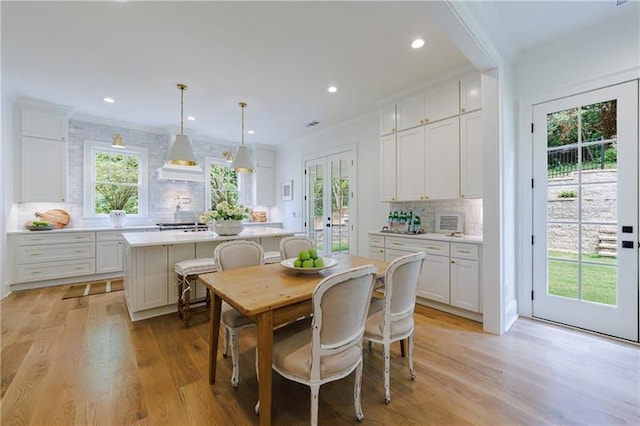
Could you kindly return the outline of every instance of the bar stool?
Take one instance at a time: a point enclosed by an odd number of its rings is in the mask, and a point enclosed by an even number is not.
[[[206,287],[206,296],[191,300],[191,291],[194,287],[199,274],[209,273],[218,271],[213,258],[197,258],[195,259],[190,259],[178,262],[174,266],[177,277],[178,297],[178,314],[185,324],[188,329],[190,321],[191,313],[203,310],[208,310],[210,306],[210,291]]]

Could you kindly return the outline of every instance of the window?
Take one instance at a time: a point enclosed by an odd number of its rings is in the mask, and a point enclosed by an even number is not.
[[[222,201],[226,201],[231,204],[244,204],[240,189],[242,186],[242,175],[235,172],[228,163],[211,158],[206,158],[205,168],[208,172],[208,178],[206,181],[206,197],[205,204],[210,209],[214,209],[217,204]]]
[[[85,144],[85,187],[84,208],[86,216],[93,216],[106,215],[112,210],[125,210],[128,215],[141,216],[147,216],[147,179],[148,157],[147,150],[143,148],[128,147],[124,150],[113,148],[107,143],[88,141]]]

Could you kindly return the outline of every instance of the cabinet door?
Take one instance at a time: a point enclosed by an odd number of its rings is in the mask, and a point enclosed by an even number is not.
[[[262,206],[271,206],[275,204],[274,187],[274,169],[269,167],[256,166],[255,179],[255,204]]]
[[[396,177],[396,200],[422,200],[426,194],[425,185],[425,127],[421,126],[416,128],[397,133],[396,150],[397,154]]]
[[[459,162],[459,120],[457,116],[456,117],[426,126],[425,127],[427,169],[425,175],[425,188],[429,199],[455,199],[459,198],[460,189]]]
[[[465,113],[481,109],[481,78],[479,74],[460,80],[460,113]]]
[[[385,260],[385,249],[380,247],[370,247],[369,249],[368,256],[369,258],[381,260]]]
[[[387,135],[396,131],[396,106],[392,105],[380,113],[380,135]]]
[[[130,251],[134,257],[135,263],[135,276],[132,282],[135,283],[131,290],[134,295],[133,300],[133,306],[131,311],[135,312],[158,307],[164,306],[168,304],[168,293],[167,289],[168,283],[167,252],[167,245],[154,246],[134,248]]]
[[[67,163],[66,142],[61,140],[42,139],[24,136],[22,140],[21,165],[21,202],[60,202],[66,200],[66,179]]]
[[[424,120],[426,116],[425,107],[425,98],[424,94],[419,96],[397,104],[397,129],[400,131],[408,129],[424,124]]]
[[[450,300],[449,283],[449,276],[450,272],[449,263],[449,257],[439,256],[427,255],[421,272],[418,295],[425,298],[443,303],[449,304]]]
[[[380,177],[381,199],[383,201],[396,201],[396,195],[396,135],[394,134],[381,139],[380,146]]]
[[[66,136],[68,131],[68,120],[64,114],[56,114],[48,112],[23,108],[21,111],[21,135],[62,141],[66,140]]]
[[[178,299],[177,286],[177,277],[175,273],[175,263],[189,259],[194,259],[196,256],[194,243],[190,243],[186,244],[175,244],[167,246],[167,276],[169,279],[167,285],[167,304],[177,303]],[[190,297],[193,299],[197,297],[197,290],[192,287]],[[202,285],[196,284],[196,288]],[[200,292],[204,293],[204,289]]]
[[[479,308],[478,261],[454,258],[451,258],[451,305],[471,311],[478,312]]]
[[[482,127],[482,111],[478,111],[461,115],[460,120],[460,194],[462,198],[482,198],[483,170],[483,150]]]
[[[425,114],[426,122],[433,122],[458,115],[459,111],[459,84],[457,80],[456,81],[431,89],[428,91],[425,101]]]
[[[123,271],[123,245],[122,241],[117,241],[106,241],[96,242],[96,273],[121,272]]]

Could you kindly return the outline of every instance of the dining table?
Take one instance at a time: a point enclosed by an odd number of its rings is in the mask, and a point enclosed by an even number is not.
[[[307,316],[312,313],[312,297],[314,289],[325,278],[333,274],[357,267],[371,265],[376,266],[378,283],[382,282],[389,262],[383,260],[350,255],[336,254],[329,257],[338,261],[335,265],[312,274],[306,274],[277,263],[245,267],[199,275],[199,281],[211,290],[210,319],[209,372],[209,384],[215,384],[222,301],[224,301],[256,323],[258,358],[258,396],[260,403],[260,425],[271,425],[273,331],[276,327]]]

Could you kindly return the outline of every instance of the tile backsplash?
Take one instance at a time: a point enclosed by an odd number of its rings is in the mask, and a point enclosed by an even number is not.
[[[463,213],[463,233],[467,235],[478,236],[482,236],[483,231],[482,220],[482,212],[483,206],[482,199],[456,199],[454,200],[438,200],[418,202],[390,203],[389,207],[391,211],[411,211],[420,217],[422,226],[427,233],[434,232],[435,228],[435,217],[438,212]]]

